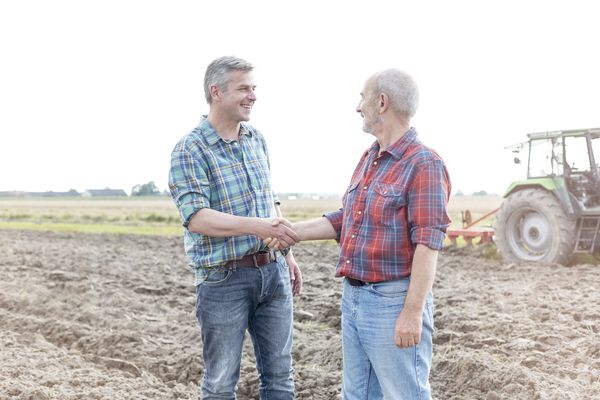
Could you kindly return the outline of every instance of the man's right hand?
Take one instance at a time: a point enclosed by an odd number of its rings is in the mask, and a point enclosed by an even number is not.
[[[273,219],[273,224],[280,224],[280,220],[285,222],[299,236],[297,241],[315,240],[336,239],[337,234],[331,222],[326,217],[320,217],[307,221],[297,222],[292,225],[286,220],[282,218]],[[266,245],[271,248],[277,250],[285,248],[289,246],[279,242],[276,237],[268,237],[266,238],[262,238]]]
[[[273,218],[260,221],[257,228],[257,235],[263,240],[269,239],[270,240],[276,240],[278,243],[278,248],[283,248],[290,247],[300,241],[300,237],[292,228],[292,224],[286,218]]]

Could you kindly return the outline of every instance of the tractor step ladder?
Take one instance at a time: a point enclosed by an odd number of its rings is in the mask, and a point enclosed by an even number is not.
[[[591,253],[595,251],[600,234],[600,216],[581,216],[579,223],[574,251],[574,253]]]

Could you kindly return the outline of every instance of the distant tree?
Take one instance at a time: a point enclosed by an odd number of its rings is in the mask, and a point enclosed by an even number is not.
[[[474,196],[487,196],[487,192],[484,190],[479,190],[481,191],[474,192],[473,195]]]
[[[132,196],[153,196],[160,195],[160,191],[157,187],[155,183],[152,181],[147,183],[135,185],[132,189]]]
[[[459,197],[464,196],[464,192],[462,190],[458,190],[455,194],[455,196]]]

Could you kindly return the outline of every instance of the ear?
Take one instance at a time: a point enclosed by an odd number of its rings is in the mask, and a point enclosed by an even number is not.
[[[220,97],[220,93],[221,93],[217,85],[212,85],[209,90],[211,97],[214,100],[218,100]]]
[[[383,113],[388,110],[390,101],[388,95],[384,93],[379,94],[378,102],[379,114]]]

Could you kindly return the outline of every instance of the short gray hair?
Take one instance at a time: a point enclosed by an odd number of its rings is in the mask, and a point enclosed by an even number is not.
[[[211,62],[207,68],[205,75],[204,83],[205,97],[208,104],[211,104],[212,100],[210,90],[211,86],[216,85],[221,90],[225,90],[229,79],[228,74],[233,71],[244,71],[249,72],[253,70],[254,66],[250,63],[240,58],[228,56],[218,58]]]
[[[417,111],[419,99],[419,91],[416,83],[410,75],[400,70],[394,69],[388,69],[375,74],[373,88],[375,96],[383,93],[387,94],[390,100],[392,110],[408,118],[412,118]]]

